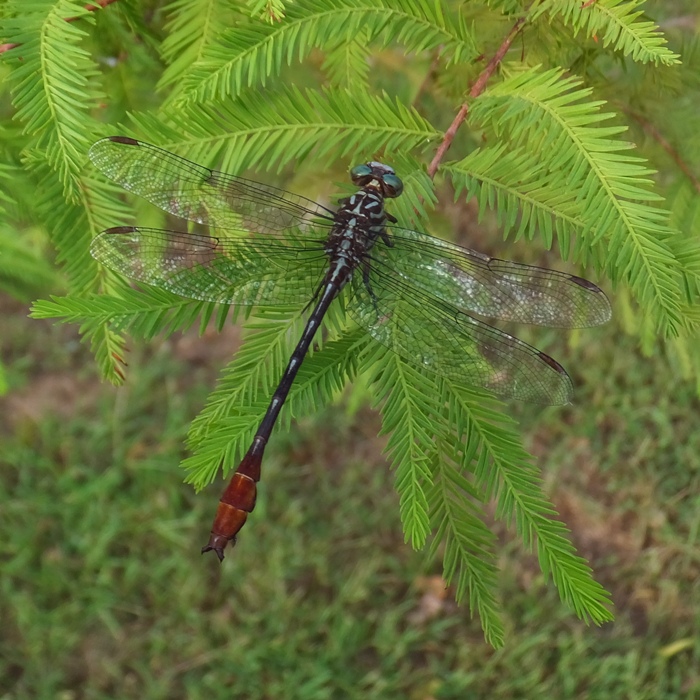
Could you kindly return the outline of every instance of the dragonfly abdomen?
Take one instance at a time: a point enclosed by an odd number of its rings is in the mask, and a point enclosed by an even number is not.
[[[261,465],[265,447],[302,363],[325,314],[339,290],[338,285],[326,284],[307,322],[301,337],[291,356],[286,368],[256,433],[254,440],[230,481],[219,502],[207,545],[202,548],[202,553],[213,550],[221,561],[224,557],[223,551],[228,542],[235,544],[237,534],[246,522],[247,516],[254,509],[257,489],[256,483],[260,478]]]
[[[248,515],[254,508],[264,449],[299,369],[328,308],[350,279],[353,273],[363,262],[378,236],[385,235],[384,226],[387,217],[383,210],[383,194],[368,187],[346,199],[337,214],[325,247],[329,262],[327,274],[317,293],[318,300],[314,308],[256,433],[254,441],[238,467],[220,500],[208,542],[201,552],[214,551],[222,561],[227,543],[235,544],[237,534],[245,523]]]

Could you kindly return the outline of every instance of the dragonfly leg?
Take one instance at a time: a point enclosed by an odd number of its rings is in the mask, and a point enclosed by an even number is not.
[[[370,278],[371,269],[368,260],[362,261],[362,270],[363,282],[365,287],[374,307],[375,311],[379,314],[378,299],[373,290],[371,285]]]
[[[384,244],[390,248],[394,247],[394,242],[389,234],[386,229],[382,228],[380,235]],[[387,212],[385,212],[385,217],[390,223],[395,224],[399,221],[396,218]]]

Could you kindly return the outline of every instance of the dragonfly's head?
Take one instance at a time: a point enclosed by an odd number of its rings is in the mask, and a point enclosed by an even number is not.
[[[364,188],[379,189],[385,198],[394,198],[399,196],[403,190],[403,184],[401,180],[390,167],[379,162],[368,162],[368,163],[356,166],[351,171],[351,178],[354,184]]]

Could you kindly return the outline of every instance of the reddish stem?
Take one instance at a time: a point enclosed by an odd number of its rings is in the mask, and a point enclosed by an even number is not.
[[[515,37],[520,31],[525,22],[525,18],[520,18],[515,23],[496,53],[486,66],[472,86],[468,96],[473,99],[480,95],[485,89],[488,81],[498,65],[503,59]],[[457,115],[445,133],[443,140],[439,146],[433,159],[428,168],[428,175],[433,179],[440,163],[445,154],[450,147],[458,129],[466,118],[469,108],[469,103],[465,102],[461,107]]]

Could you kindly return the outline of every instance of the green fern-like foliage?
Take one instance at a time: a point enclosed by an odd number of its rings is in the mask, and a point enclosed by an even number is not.
[[[26,187],[9,187],[0,202],[13,217],[49,231],[70,294],[35,303],[34,315],[78,323],[107,379],[122,382],[125,334],[147,338],[213,322],[221,328],[231,310],[144,287],[135,290],[89,258],[89,240],[102,229],[134,222],[133,202],[93,171],[86,158],[89,143],[106,134],[128,133],[203,164],[236,173],[257,169],[257,177],[327,202],[339,189],[349,165],[377,158],[392,163],[403,178],[407,192],[391,209],[404,226],[428,229],[437,191],[426,169],[463,102],[470,107],[450,149],[437,165],[436,183],[452,186],[459,202],[475,197],[481,216],[493,212],[506,237],[531,239],[533,247],[556,247],[562,256],[609,284],[645,349],[666,338],[687,374],[700,384],[700,344],[694,341],[700,273],[691,169],[678,166],[684,157],[697,162],[697,150],[673,151],[693,122],[697,134],[697,98],[688,97],[664,108],[684,83],[682,71],[697,71],[697,50],[679,58],[638,0],[556,1],[339,0],[252,1],[172,0],[160,15],[144,12],[145,2],[111,3],[101,10],[66,0],[11,0],[0,6],[4,42],[16,46],[2,53],[4,99],[12,105],[14,124],[0,128],[0,143],[12,162],[23,162]],[[495,503],[497,516],[512,526],[579,617],[597,623],[610,619],[609,598],[574,550],[542,488],[540,476],[504,406],[484,392],[423,374],[357,330],[337,307],[330,313],[314,353],[305,360],[282,414],[279,429],[333,399],[347,382],[362,374],[380,411],[407,541],[442,557],[445,578],[480,617],[488,640],[499,645],[504,637],[496,593],[496,540],[484,522],[487,504]],[[247,447],[300,332],[304,313],[266,307],[248,318],[244,342],[191,428],[185,478],[199,488],[233,468]],[[517,21],[522,35],[475,95],[468,93]],[[156,213],[139,203],[139,222],[157,226]],[[666,139],[657,139],[648,124],[662,124]]]

